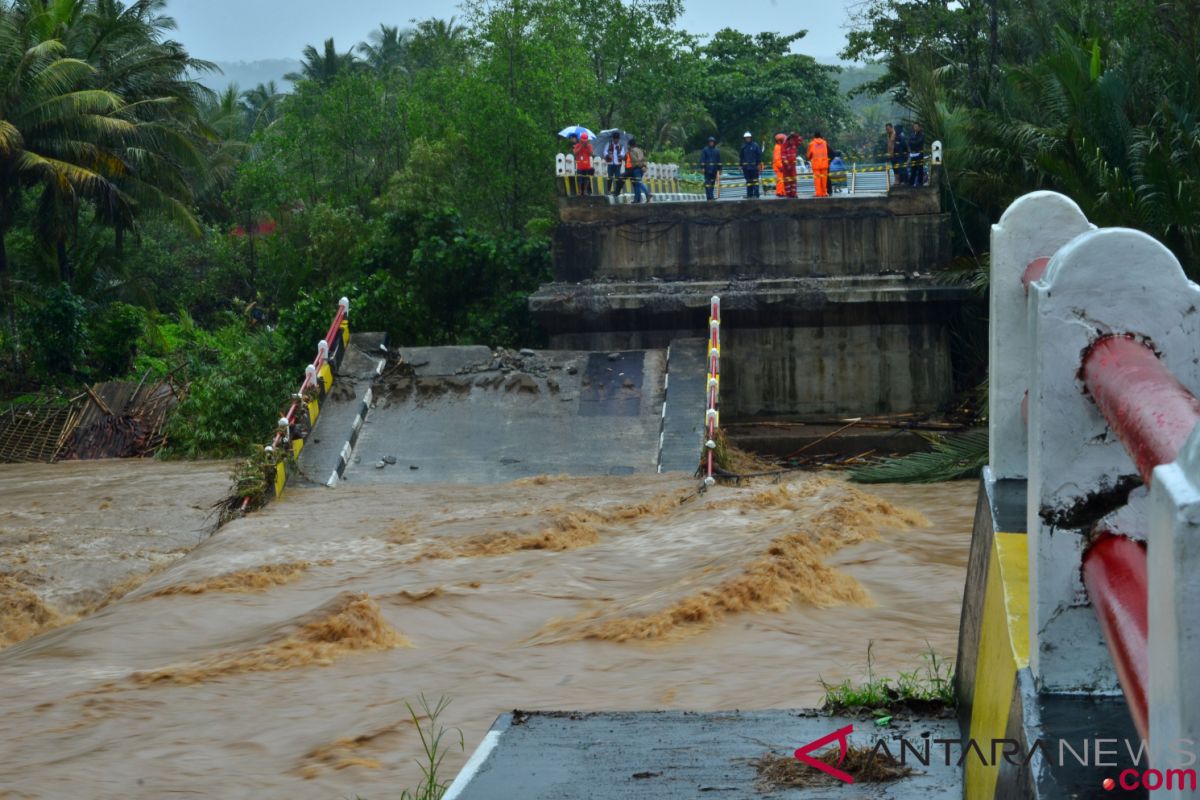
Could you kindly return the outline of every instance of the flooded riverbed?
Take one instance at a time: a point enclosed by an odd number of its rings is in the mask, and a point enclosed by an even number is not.
[[[819,677],[834,681],[862,673],[870,640],[879,674],[911,669],[929,647],[947,657],[954,652],[974,498],[974,483],[860,489],[826,476],[798,476],[783,483],[695,492],[696,481],[678,476],[538,480],[486,487],[379,487],[297,490],[262,513],[233,522],[123,598],[80,621],[0,652],[0,707],[9,735],[0,755],[0,797],[59,797],[384,798],[416,781],[419,742],[404,705],[422,695],[452,699],[441,723],[462,729],[469,754],[498,714],[516,708],[605,710],[661,708],[704,709],[795,707],[820,702]],[[467,755],[453,752],[444,765],[450,777]],[[0,551],[0,571],[9,571],[13,550]]]

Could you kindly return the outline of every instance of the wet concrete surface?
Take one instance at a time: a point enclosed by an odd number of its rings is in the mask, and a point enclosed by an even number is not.
[[[400,351],[410,371],[386,373],[375,385],[374,398],[342,482],[354,485],[454,483],[487,484],[546,474],[621,475],[657,472],[666,361],[664,350],[599,353],[550,351],[520,356],[505,364],[486,348],[411,348]],[[329,425],[319,425],[317,433],[323,443],[344,441]]]
[[[878,728],[869,720],[781,710],[777,711],[700,713],[672,711],[628,713],[513,713],[498,720],[487,744],[491,751],[459,785],[452,786],[446,800],[630,800],[757,797],[766,800],[883,800],[920,798],[943,800],[963,797],[957,749],[951,749],[949,761],[934,740],[959,739],[958,723],[950,718],[892,722],[887,728]],[[846,784],[832,778],[801,788],[774,788],[760,784],[754,764],[765,752],[789,757],[797,748],[850,725],[854,730],[848,736],[850,746],[872,748],[882,739],[888,754],[914,770],[910,776],[887,782]],[[902,747],[902,738],[914,749]]]

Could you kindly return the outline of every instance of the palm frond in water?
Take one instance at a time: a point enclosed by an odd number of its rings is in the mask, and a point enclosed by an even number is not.
[[[851,480],[862,483],[929,483],[974,477],[988,461],[988,435],[986,431],[972,431],[951,436],[929,435],[924,436],[932,446],[932,450],[879,461],[869,465],[850,470]]]

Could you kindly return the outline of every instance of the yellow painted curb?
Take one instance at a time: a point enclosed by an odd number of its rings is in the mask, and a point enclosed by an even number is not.
[[[1004,738],[1013,697],[1016,673],[1029,664],[1027,535],[996,532],[989,561],[973,696],[970,736],[988,753],[991,740]],[[970,799],[994,797],[999,767],[982,765],[978,759],[968,758],[966,767],[964,796]]]

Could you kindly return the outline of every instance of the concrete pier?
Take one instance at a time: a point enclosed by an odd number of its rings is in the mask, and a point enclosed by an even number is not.
[[[835,197],[819,200],[617,206],[589,198],[561,198],[561,223],[555,233],[555,280],[530,297],[530,308],[548,332],[553,348],[590,350],[660,348],[705,329],[709,297],[720,294],[723,304],[723,413],[728,421],[935,411],[951,400],[954,385],[948,322],[963,303],[979,302],[973,292],[933,276],[950,258],[948,215],[942,213],[936,188],[902,189],[883,197]]]

